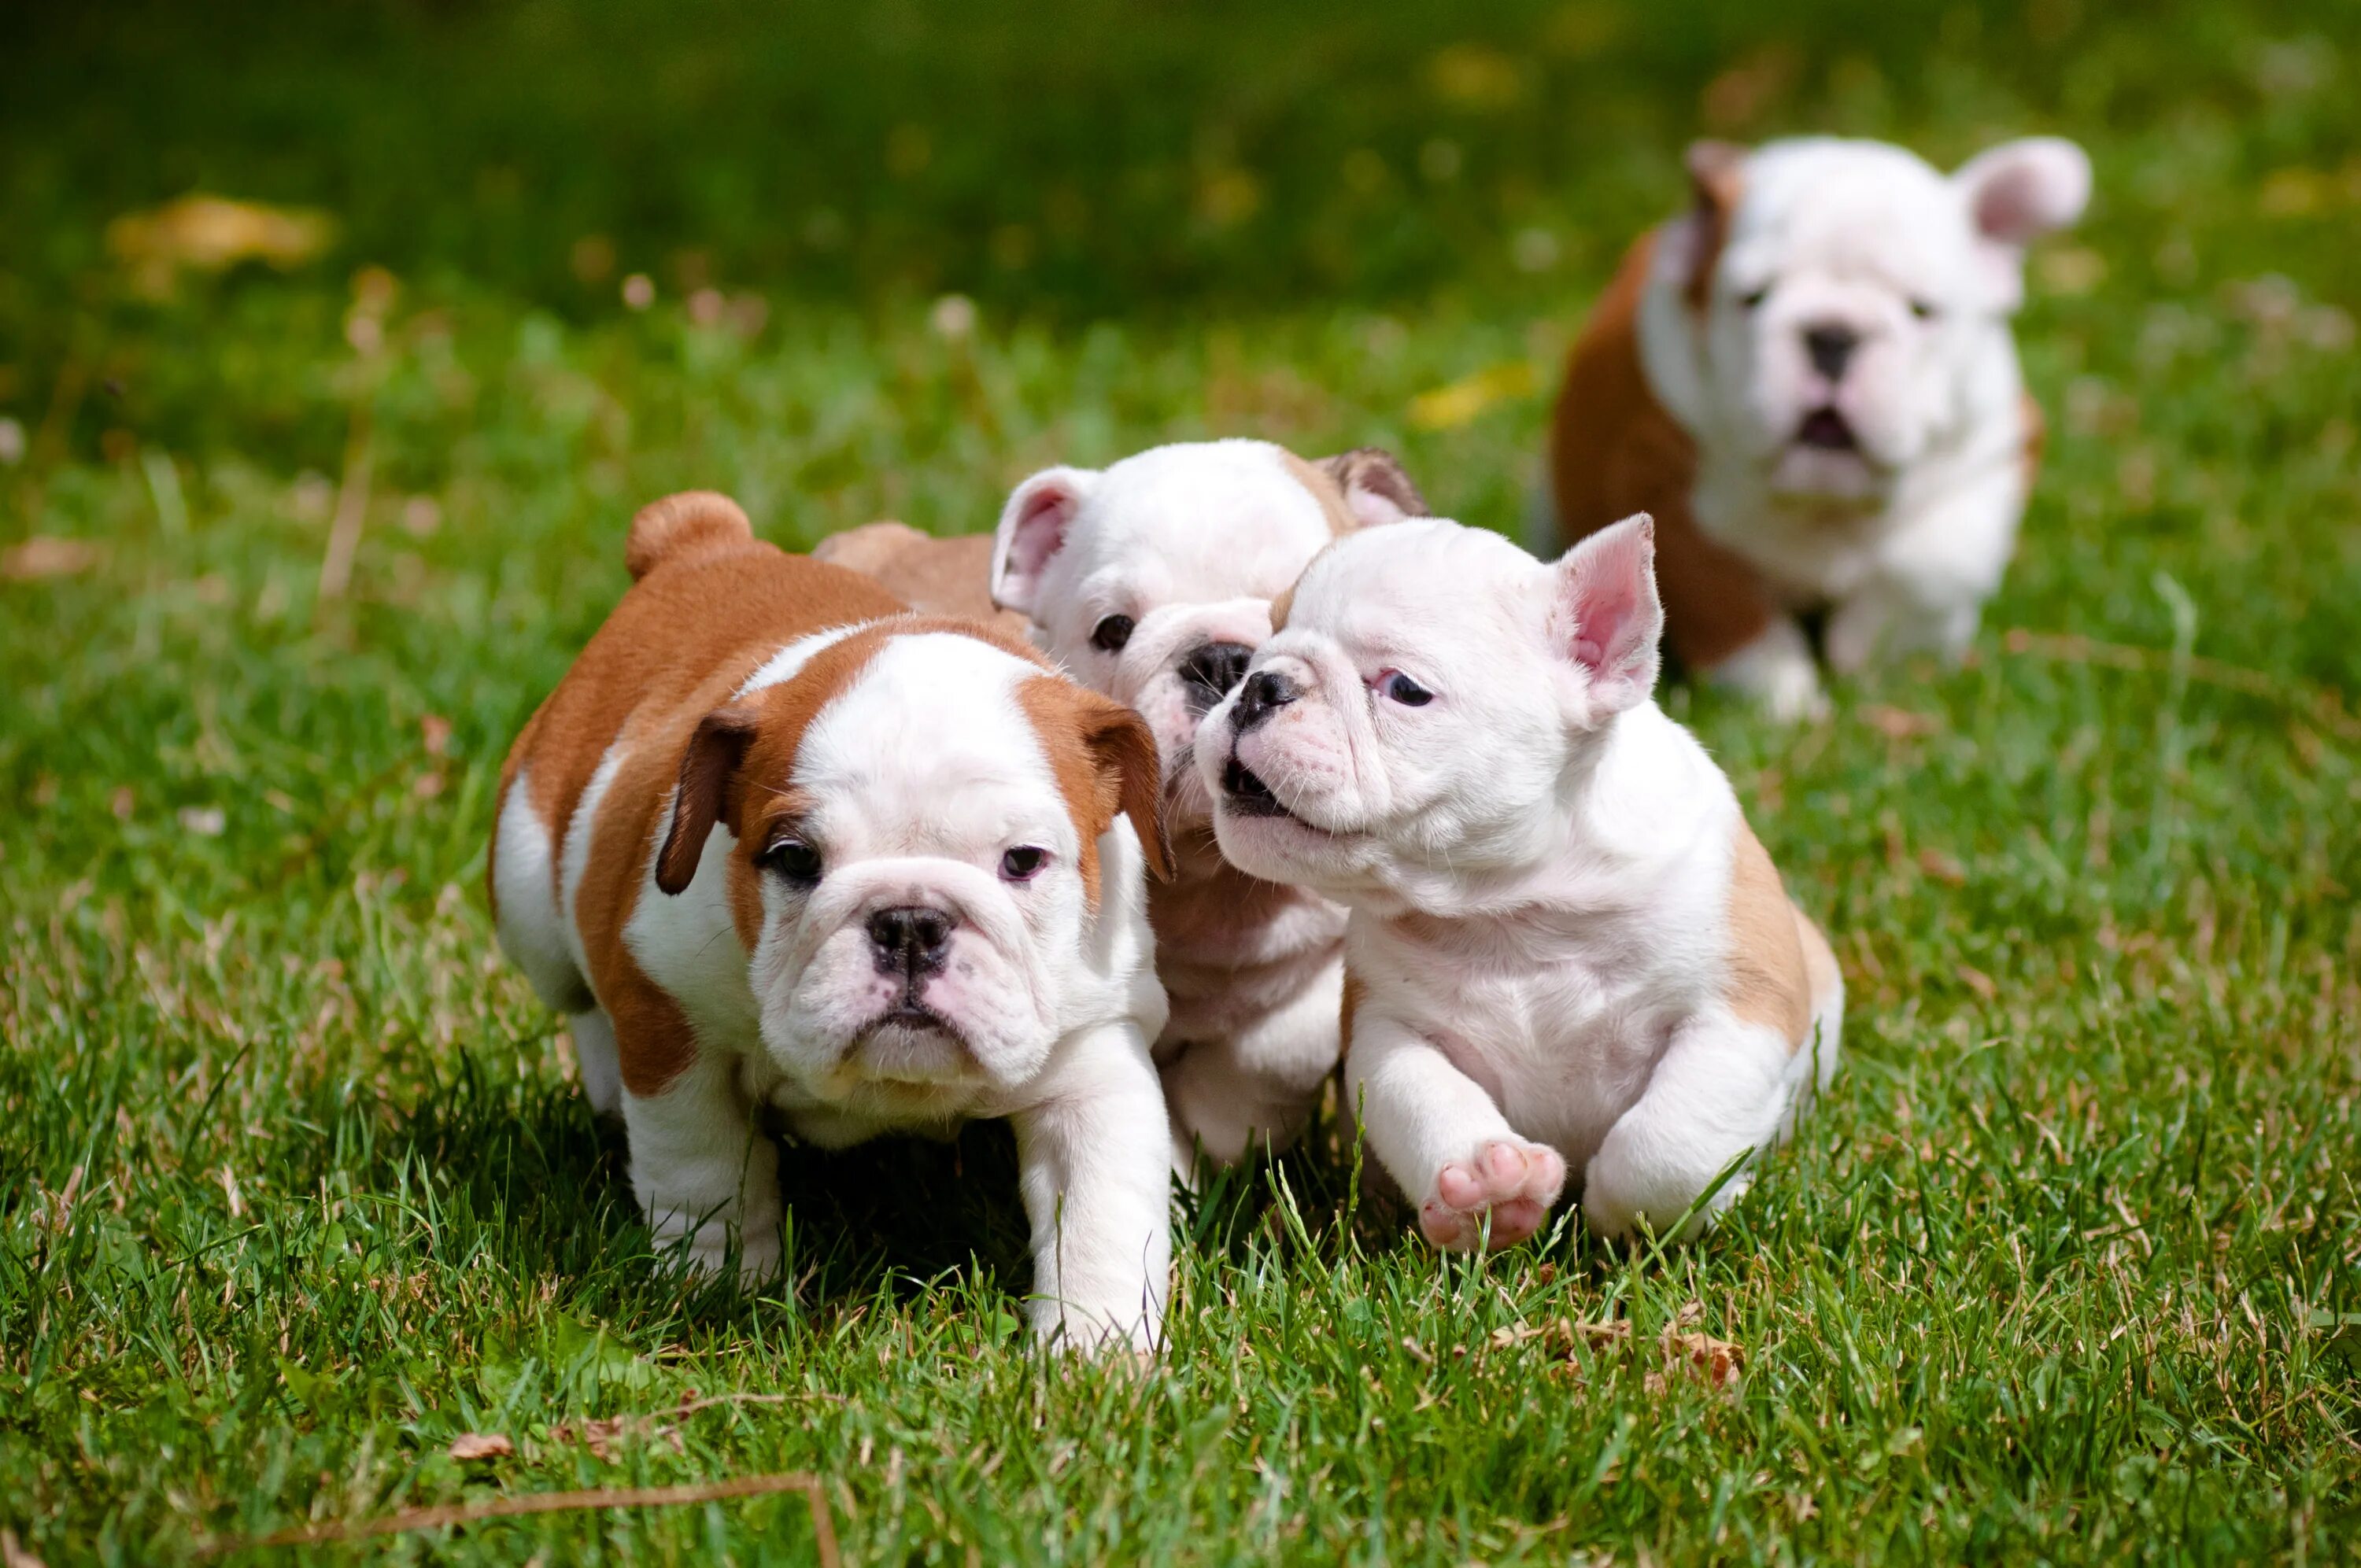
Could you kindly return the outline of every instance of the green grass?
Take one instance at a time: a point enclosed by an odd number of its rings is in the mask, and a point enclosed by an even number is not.
[[[813,1470],[851,1561],[2354,1560],[2361,1535],[2361,602],[2356,16],[2349,5],[1963,8],[1936,19],[1894,5],[1247,8],[1053,2],[1022,26],[900,4],[761,24],[711,5],[370,5],[220,17],[210,8],[61,7],[11,21],[0,62],[0,406],[30,449],[0,473],[0,537],[91,541],[97,565],[0,593],[0,1522],[48,1563],[195,1562],[210,1544],[430,1503]],[[1030,466],[1211,433],[1396,446],[1442,510],[1513,527],[1546,409],[1499,367],[1549,366],[1627,235],[1675,200],[1684,139],[1824,126],[1902,138],[1951,161],[1998,134],[2062,129],[2092,147],[2102,192],[2091,222],[2037,260],[2022,340],[2055,430],[2021,559],[1967,668],[1903,670],[1845,691],[1831,722],[1789,735],[1677,689],[1666,697],[1725,760],[1794,888],[1832,931],[1852,990],[1846,1068],[1832,1096],[1714,1238],[1667,1256],[1617,1257],[1569,1223],[1488,1263],[1442,1262],[1356,1188],[1339,1132],[1188,1207],[1169,1358],[1148,1377],[1036,1358],[1012,1331],[1027,1273],[1005,1135],[787,1159],[794,1287],[757,1299],[686,1285],[653,1256],[622,1179],[622,1150],[567,1085],[557,1027],[495,955],[479,889],[491,784],[507,740],[621,588],[621,530],[637,502],[686,484],[729,488],[786,544],[878,515],[972,530]],[[809,1515],[793,1497],[489,1522],[313,1553],[463,1563],[810,1561]],[[137,291],[104,249],[107,220],[191,188],[328,209],[342,236],[324,261]],[[368,510],[349,595],[317,597],[329,515],[348,472]],[[1664,1362],[1668,1325],[1741,1347],[1734,1391]],[[1439,429],[1412,419],[1418,395],[1488,369],[1509,394]],[[675,1409],[689,1393],[763,1395],[654,1421],[597,1452],[585,1420]],[[445,1449],[463,1431],[510,1435],[514,1457],[462,1464]],[[946,290],[978,302],[970,335],[929,324]],[[735,312],[698,325],[686,298],[705,280]],[[644,313],[617,300],[634,269],[657,284]],[[1626,1321],[1628,1338],[1514,1331]]]

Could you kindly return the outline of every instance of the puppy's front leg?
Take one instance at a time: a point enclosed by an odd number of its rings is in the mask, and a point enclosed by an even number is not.
[[[1018,1145],[1021,1192],[1030,1223],[1036,1273],[1027,1313],[1040,1340],[1086,1350],[1116,1344],[1150,1354],[1159,1346],[1170,1269],[1169,1123],[1159,1080],[1139,1031],[1127,1024],[1108,1026],[1076,1045],[1074,1066],[1050,1097],[1011,1116]]]
[[[1484,1245],[1488,1217],[1490,1246],[1506,1246],[1535,1234],[1564,1185],[1566,1166],[1556,1150],[1518,1135],[1488,1092],[1419,1032],[1365,1009],[1356,1015],[1346,1063],[1345,1091],[1378,1160],[1405,1191],[1420,1198],[1420,1227],[1429,1241],[1446,1250],[1471,1251]]]
[[[730,1058],[705,1050],[659,1093],[642,1097],[624,1087],[620,1102],[629,1140],[633,1189],[661,1253],[686,1239],[691,1266],[701,1273],[719,1272],[733,1237],[739,1242],[741,1279],[751,1284],[774,1276],[780,1261],[777,1152],[770,1138],[756,1127]]]
[[[1775,1142],[1799,1080],[1791,1045],[1777,1030],[1719,1013],[1691,1021],[1675,1031],[1640,1099],[1614,1124],[1587,1166],[1582,1204],[1590,1227],[1611,1238],[1673,1226],[1733,1159]],[[1680,1231],[1678,1239],[1692,1239],[1745,1191],[1750,1174],[1741,1169]]]
[[[1705,672],[1712,684],[1753,698],[1775,721],[1791,722],[1822,718],[1830,710],[1808,640],[1795,620],[1784,613],[1773,616],[1758,636],[1714,663]]]

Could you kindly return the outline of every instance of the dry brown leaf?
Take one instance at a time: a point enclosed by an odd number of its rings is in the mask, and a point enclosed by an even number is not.
[[[1744,1355],[1741,1346],[1698,1332],[1668,1332],[1663,1343],[1669,1357],[1683,1361],[1712,1388],[1727,1388],[1736,1384],[1742,1371]]]
[[[471,1433],[460,1434],[451,1442],[448,1451],[451,1457],[463,1462],[511,1457],[515,1451],[511,1440],[501,1433]]]
[[[1862,710],[1862,717],[1873,727],[1891,739],[1903,740],[1921,737],[1937,732],[1942,728],[1942,721],[1935,717],[1885,705],[1872,705]]]
[[[0,553],[0,578],[15,581],[31,581],[76,575],[95,567],[104,556],[100,545],[87,541],[49,536],[33,536]]]

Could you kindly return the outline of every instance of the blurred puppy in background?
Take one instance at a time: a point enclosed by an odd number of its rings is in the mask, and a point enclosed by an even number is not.
[[[1176,874],[1148,894],[1159,972],[1171,1001],[1171,1017],[1156,1049],[1173,1119],[1175,1167],[1186,1176],[1197,1153],[1232,1164],[1257,1142],[1283,1147],[1302,1127],[1337,1059],[1344,911],[1313,894],[1245,875],[1224,861],[1213,835],[1209,801],[1190,754],[1200,718],[1231,689],[1272,629],[1271,609],[1317,553],[1340,535],[1426,512],[1420,494],[1390,455],[1368,447],[1311,462],[1268,442],[1228,440],[1157,447],[1099,470],[1056,466],[1029,477],[1010,496],[998,524],[990,579],[994,602],[1029,618],[1035,637],[1077,680],[1141,713],[1158,741]]]
[[[2022,302],[2024,247],[2080,216],[2092,185],[2088,159],[2070,141],[2039,137],[2000,144],[1947,177],[1907,150],[1881,143],[1814,137],[1773,142],[1755,150],[1702,142],[1688,152],[1693,207],[1635,244],[1573,350],[1554,419],[1546,522],[1532,543],[1546,555],[1640,510],[1655,514],[1669,641],[1691,673],[1749,693],[1782,718],[1818,713],[1826,702],[1800,613],[1826,613],[1824,654],[1839,673],[1918,648],[1956,658],[1968,645],[2010,556],[2037,457],[2043,422],[2023,388],[2009,318]]]

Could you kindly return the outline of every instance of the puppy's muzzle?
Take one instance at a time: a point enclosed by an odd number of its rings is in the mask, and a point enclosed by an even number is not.
[[[957,922],[949,912],[928,906],[898,906],[879,910],[870,916],[865,926],[878,973],[904,980],[906,996],[914,997],[925,979],[942,972],[947,964],[950,941]]]
[[[1299,688],[1281,673],[1265,669],[1248,677],[1240,690],[1232,713],[1232,725],[1236,732],[1242,734],[1257,728],[1280,708],[1297,700],[1301,695]]]
[[[1245,643],[1214,641],[1196,648],[1176,668],[1183,685],[1185,703],[1191,716],[1201,717],[1219,703],[1244,675],[1254,651]]]
[[[1860,342],[1859,334],[1850,327],[1832,323],[1820,323],[1806,327],[1803,333],[1806,352],[1815,368],[1832,384],[1841,380],[1850,360]]]

